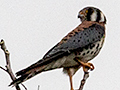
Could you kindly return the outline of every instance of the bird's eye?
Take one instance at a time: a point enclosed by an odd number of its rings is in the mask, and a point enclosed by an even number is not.
[[[87,13],[88,13],[88,10],[84,11]]]

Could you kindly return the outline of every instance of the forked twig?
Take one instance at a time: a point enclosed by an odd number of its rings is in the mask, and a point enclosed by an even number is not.
[[[4,52],[6,60],[6,67],[5,65],[6,69],[0,66],[0,68],[8,73],[10,77],[13,81],[16,79],[15,75],[13,73],[12,68],[11,70],[10,58],[9,59],[10,54],[6,47],[4,40],[1,40],[0,44],[1,48]],[[21,90],[18,84],[15,84],[15,86],[16,90]],[[24,86],[25,90],[28,90],[26,88],[22,83],[22,86]]]

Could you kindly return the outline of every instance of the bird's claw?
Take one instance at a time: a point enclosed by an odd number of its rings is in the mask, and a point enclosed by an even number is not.
[[[86,71],[86,68],[89,68],[91,71],[94,70],[94,65],[91,63],[86,63],[82,62],[83,70]]]
[[[92,70],[90,71],[94,70],[94,65],[91,63],[86,63],[77,58],[76,57],[77,62],[78,62],[82,65],[84,73],[85,72],[87,72],[86,68]]]

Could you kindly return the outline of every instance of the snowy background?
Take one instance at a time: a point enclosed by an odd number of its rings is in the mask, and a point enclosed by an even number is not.
[[[119,32],[120,26],[119,22],[120,18],[120,13],[119,8],[120,10],[119,0],[112,0],[114,1],[108,0],[65,0],[0,0],[0,39],[4,39],[8,48],[9,52],[10,50],[10,55],[12,66],[13,71],[16,72],[34,63],[40,59],[46,52],[62,39],[66,34],[72,30],[81,23],[79,19],[77,19],[78,11],[87,6],[94,6],[102,10],[106,17],[107,17],[106,33],[106,39],[103,47],[99,55],[91,61],[94,65],[95,66],[95,70],[90,73],[90,76],[84,88],[84,90],[120,90],[120,57],[119,59],[120,53],[119,54],[120,48],[120,30]],[[23,83],[28,89],[29,90],[37,90],[38,85],[40,85],[40,90],[70,90],[69,79],[67,75],[63,74],[62,69],[58,69],[51,71],[42,73],[27,81]],[[11,81],[10,77],[4,71],[0,70],[0,90],[15,90],[15,88],[9,87],[8,86]],[[81,68],[73,77],[74,87],[76,90],[79,86],[81,80],[83,76],[83,72]],[[4,54],[2,50],[0,50],[0,65],[4,67],[5,65],[5,61]]]

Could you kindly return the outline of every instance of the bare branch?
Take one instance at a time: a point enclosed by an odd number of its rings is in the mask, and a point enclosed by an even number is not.
[[[7,70],[0,66],[1,69],[7,72]]]
[[[38,90],[40,89],[40,85],[38,85]]]
[[[7,72],[13,81],[16,79],[16,78],[13,73],[11,67],[10,60],[9,55],[10,57],[10,54],[6,47],[4,40],[1,40],[0,44],[1,48],[4,52],[6,60],[6,69],[4,69],[4,68],[0,66],[1,69]],[[15,86],[16,90],[21,90],[18,84],[15,84]]]
[[[86,72],[84,72],[84,75],[82,81],[81,79],[81,84],[78,90],[83,90],[84,85],[86,81],[89,76],[89,72],[87,71],[90,69],[86,68]]]
[[[21,83],[21,85],[25,88],[23,89],[27,90],[26,86],[25,85]]]

